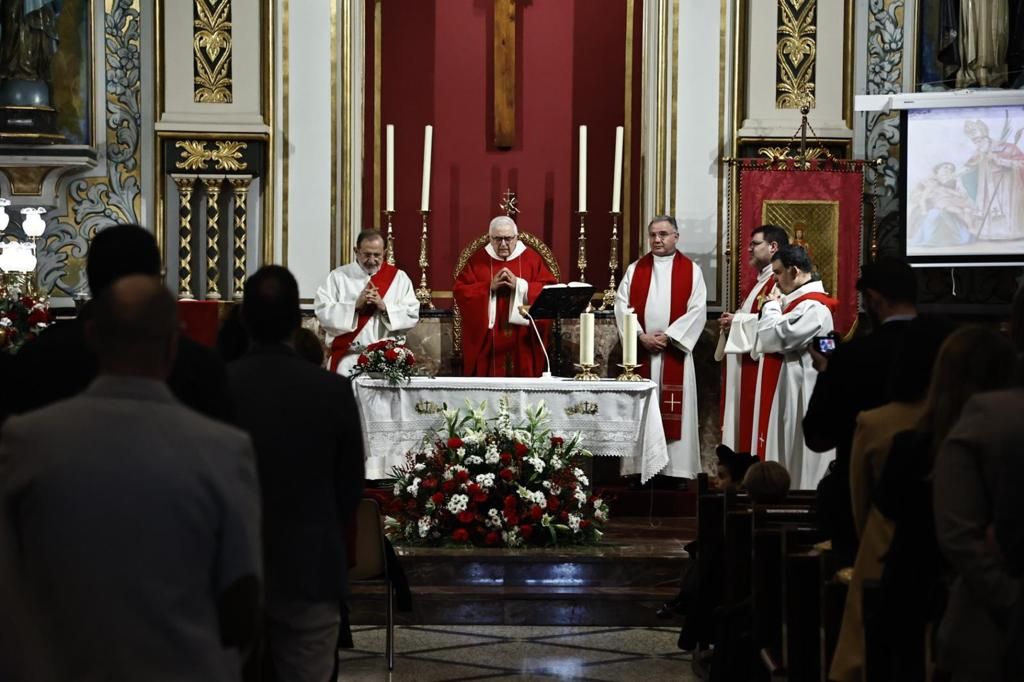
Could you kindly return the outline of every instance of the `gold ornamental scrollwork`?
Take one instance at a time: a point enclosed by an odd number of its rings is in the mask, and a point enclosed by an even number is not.
[[[789,147],[763,147],[758,149],[758,155],[763,156],[767,159],[769,165],[779,169],[784,169],[790,166],[790,162],[798,161],[798,155]],[[822,148],[818,147],[806,148],[805,154],[807,162],[812,161],[820,158],[826,151]]]
[[[815,103],[816,26],[817,0],[779,0],[778,5],[776,107],[780,109],[798,109],[804,106],[813,108]]]
[[[597,403],[587,401],[583,401],[574,405],[570,405],[564,408],[564,410],[567,416],[582,415],[589,415],[593,416],[598,414],[599,407]]]
[[[175,168],[183,170],[208,170],[208,163],[214,163],[214,169],[228,172],[246,170],[248,165],[242,158],[247,145],[245,141],[229,140],[220,140],[213,142],[214,148],[208,148],[207,142],[199,140],[183,140],[175,142],[175,147],[181,149],[180,160],[175,162]]]
[[[231,0],[194,0],[193,11],[194,20],[193,37],[194,63],[194,102],[199,103],[232,103],[231,58],[232,60],[231,7]]]

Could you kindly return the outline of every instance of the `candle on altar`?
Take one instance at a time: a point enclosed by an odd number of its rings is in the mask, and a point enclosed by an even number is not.
[[[432,125],[426,125],[424,137],[424,152],[421,199],[421,211],[429,211],[429,206],[430,183],[431,169],[432,137],[433,131]]]
[[[637,318],[636,313],[630,308],[624,317],[623,332],[623,364],[630,365],[637,365]]]
[[[579,128],[579,212],[582,213],[586,212],[587,199],[586,192],[586,185],[587,147],[587,126],[582,124]]]
[[[394,211],[394,183],[395,133],[393,124],[387,124],[386,129],[386,209],[389,213]]]
[[[621,199],[622,166],[623,156],[623,140],[624,130],[623,126],[617,126],[616,131],[614,159],[614,173],[612,203],[612,213],[620,213]]]
[[[579,365],[594,365],[594,331],[595,317],[593,312],[585,312],[580,315],[580,354]]]

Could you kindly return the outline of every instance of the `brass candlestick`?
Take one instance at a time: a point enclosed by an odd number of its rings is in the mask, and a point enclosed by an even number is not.
[[[421,210],[422,224],[419,259],[418,263],[421,271],[420,282],[415,294],[417,299],[422,307],[426,307],[433,310],[435,307],[432,301],[432,293],[427,282],[427,271],[429,266],[428,259],[428,226],[429,210]]]
[[[602,296],[602,300],[599,310],[603,311],[614,306],[616,294],[616,277],[615,275],[618,263],[618,257],[617,253],[618,247],[618,221],[621,213],[616,211],[612,211],[612,232],[610,242],[609,269],[610,273],[609,285]]]
[[[601,377],[592,371],[599,365],[593,364],[577,364],[573,366],[579,367],[581,371],[574,376],[574,380],[581,381],[599,381]]]
[[[385,210],[384,212],[386,225],[386,237],[385,260],[389,265],[395,265],[394,252],[393,219],[394,211]]]
[[[580,282],[586,282],[585,275],[585,270],[587,266],[586,249],[586,243],[585,220],[586,212],[582,210],[579,214],[580,228],[579,233],[577,265],[580,271]]]
[[[633,370],[634,370],[642,365],[637,364],[625,364],[625,363],[617,365],[625,370],[617,377],[617,381],[643,381],[644,377],[634,373]]]

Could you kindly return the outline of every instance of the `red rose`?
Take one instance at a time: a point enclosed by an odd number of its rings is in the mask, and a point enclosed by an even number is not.
[[[552,511],[556,511],[559,509],[560,503],[557,498],[552,496],[548,498],[547,502],[547,506],[548,510]]]
[[[405,364],[410,365],[416,365],[416,356],[410,351],[405,351]]]
[[[558,515],[558,518],[564,523],[569,520],[569,512],[562,512],[562,513]]]
[[[457,517],[460,523],[467,524],[471,524],[475,517],[475,515],[473,512],[467,510],[458,513]]]
[[[500,535],[495,531],[491,531],[486,535],[485,540],[486,545],[492,545],[497,544],[500,539]]]
[[[432,477],[428,477],[423,479],[420,486],[426,489],[431,489],[435,488],[437,484],[437,480]]]
[[[445,497],[443,493],[438,492],[433,494],[430,498],[432,502],[436,505],[443,505]]]
[[[506,511],[505,515],[507,522],[511,525],[518,525],[520,520],[519,515],[513,510],[511,511]]]
[[[543,509],[538,505],[533,505],[531,509],[530,508],[530,513],[533,519],[538,520],[542,519],[543,513]]]
[[[585,519],[581,520],[579,525],[581,529],[585,529],[591,526],[591,522],[588,520]]]
[[[466,483],[469,478],[469,472],[464,470],[458,470],[455,475],[455,480],[460,483]]]
[[[505,510],[515,510],[518,505],[518,498],[514,495],[507,495],[503,501]]]
[[[467,530],[463,528],[458,528],[453,531],[452,536],[452,540],[456,542],[465,542],[469,540],[469,534]]]
[[[444,492],[449,494],[455,490],[458,484],[451,480],[444,482],[442,489]]]
[[[471,483],[467,488],[467,493],[471,498],[473,502],[482,503],[486,501],[488,496],[486,492],[476,483]]]
[[[515,443],[514,448],[515,454],[518,458],[522,458],[524,456],[528,453],[528,447],[521,443]]]
[[[452,437],[447,440],[447,445],[449,449],[457,449],[463,446],[463,442],[460,438],[456,437]]]
[[[414,498],[412,498],[407,501],[406,505],[409,510],[413,510],[415,509],[417,505],[417,500]]]
[[[502,452],[500,456],[500,460],[503,465],[507,465],[511,463],[512,459],[512,455],[506,452]]]
[[[397,351],[392,348],[390,348],[385,351],[384,355],[386,360],[390,362],[394,362],[398,359],[398,355]]]
[[[504,468],[500,471],[499,475],[502,479],[506,481],[510,481],[514,478],[514,474],[511,469]]]
[[[519,527],[521,536],[525,539],[529,540],[533,533],[534,529],[533,525],[525,524]]]
[[[359,354],[357,361],[358,366],[366,366],[369,362],[369,358],[364,354]]]
[[[549,440],[551,440],[551,444],[556,446],[561,445],[564,443],[564,439],[562,437],[558,436],[554,436]]]
[[[49,312],[45,309],[35,309],[29,314],[28,319],[29,324],[35,325],[38,324],[45,324],[49,322],[50,318]]]

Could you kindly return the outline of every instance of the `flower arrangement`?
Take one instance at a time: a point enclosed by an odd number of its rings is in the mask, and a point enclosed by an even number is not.
[[[51,324],[52,316],[45,298],[27,295],[0,297],[0,351],[12,354],[16,353],[22,346]]]
[[[609,514],[607,503],[591,494],[588,479],[578,463],[592,454],[583,448],[578,433],[567,439],[551,433],[546,426],[551,416],[543,404],[527,408],[527,423],[517,426],[512,423],[506,400],[501,399],[495,420],[485,418],[486,402],[464,415],[458,410],[444,410],[445,430],[427,437],[428,449],[408,455],[406,465],[394,468],[394,497],[384,526],[391,538],[419,544],[466,544],[515,548],[527,545],[590,544],[598,542]]]
[[[405,344],[404,339],[387,338],[368,345],[359,356],[356,364],[351,371],[352,377],[363,373],[372,374],[379,374],[388,381],[390,385],[395,386],[408,382],[413,373],[416,360],[414,355]]]

